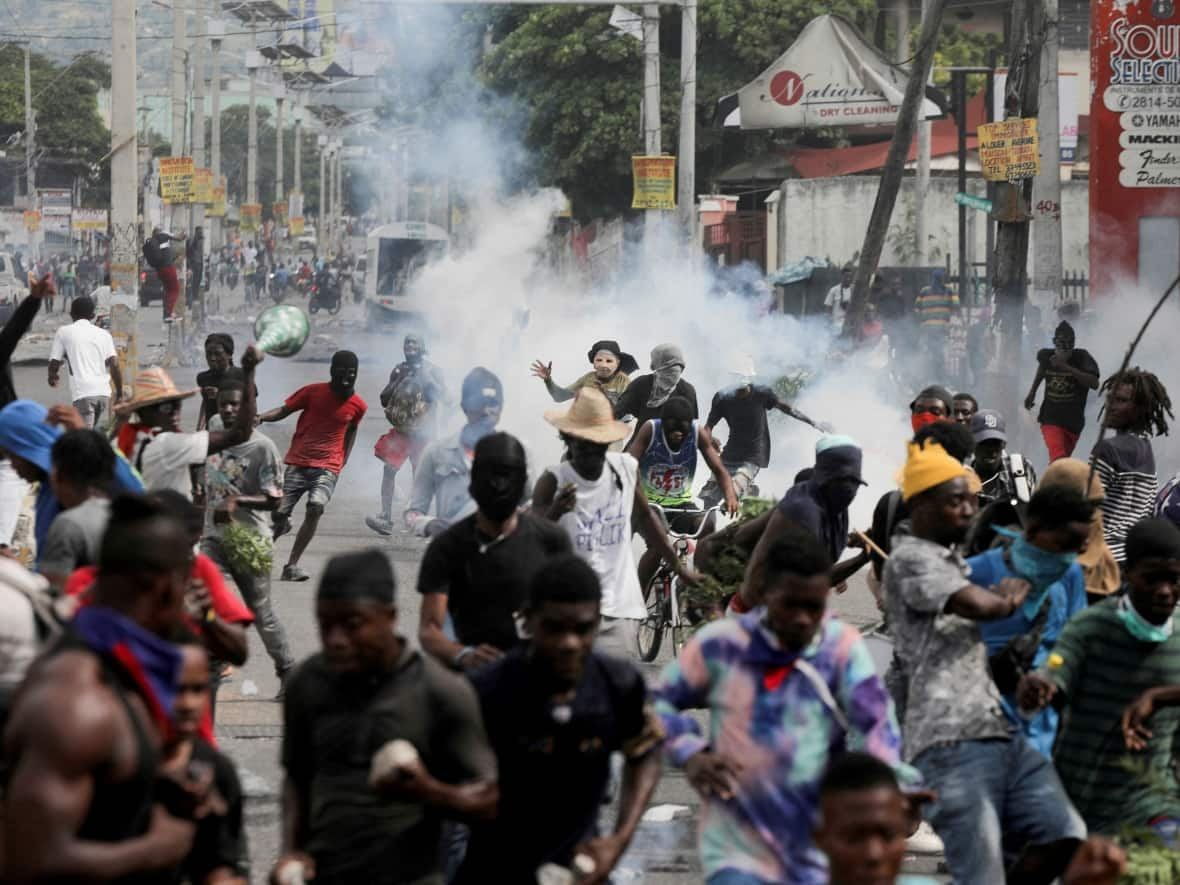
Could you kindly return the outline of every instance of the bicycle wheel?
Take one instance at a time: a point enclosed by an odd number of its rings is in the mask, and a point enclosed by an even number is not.
[[[669,622],[667,605],[670,576],[661,568],[652,578],[645,589],[647,616],[637,627],[636,636],[638,654],[641,660],[649,663],[654,661],[658,656],[666,626]]]

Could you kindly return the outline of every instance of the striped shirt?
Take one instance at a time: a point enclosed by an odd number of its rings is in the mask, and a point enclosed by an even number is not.
[[[892,704],[859,631],[830,616],[825,618],[811,644],[798,655],[784,650],[762,622],[764,608],[736,618],[727,618],[708,625],[687,644],[677,661],[668,665],[652,695],[668,736],[664,749],[672,762],[681,767],[697,752],[709,750],[742,762],[735,798],[723,802],[713,795],[704,800],[700,821],[700,852],[705,880],[726,869],[784,885],[827,885],[827,860],[811,840],[817,819],[819,782],[831,757],[845,749],[864,750],[895,766],[902,781],[918,781],[917,772],[899,762],[901,738]],[[680,711],[703,708],[709,712],[707,737],[695,719]],[[823,692],[802,670],[800,661],[806,661],[827,687]],[[847,731],[837,721],[842,716],[847,720]]]
[[[1055,765],[1066,790],[1091,832],[1113,834],[1123,825],[1142,826],[1156,816],[1180,817],[1180,798],[1170,766],[1174,742],[1180,734],[1180,706],[1156,710],[1147,725],[1153,734],[1145,750],[1134,754],[1125,748],[1119,722],[1124,709],[1150,687],[1180,684],[1180,630],[1163,643],[1148,643],[1133,638],[1117,617],[1118,600],[1111,597],[1072,617],[1055,644],[1050,663],[1060,665],[1043,668],[1040,674],[1057,684],[1064,694],[1067,705],[1055,753]],[[1128,771],[1127,764],[1146,767],[1147,777]]]
[[[952,292],[935,292],[928,288],[924,288],[917,297],[915,304],[921,327],[925,329],[945,329],[949,324],[952,312],[958,310],[960,305],[958,296]]]
[[[1136,522],[1153,515],[1158,484],[1154,457],[1150,442],[1146,437],[1121,432],[1103,440],[1093,449],[1092,457],[1096,471],[1105,489],[1105,498],[1102,503],[1103,521],[1105,539],[1116,560],[1121,563],[1125,560],[1124,543],[1127,533]]]

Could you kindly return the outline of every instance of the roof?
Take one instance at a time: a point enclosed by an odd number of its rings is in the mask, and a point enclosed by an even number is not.
[[[796,148],[774,151],[761,157],[739,163],[719,175],[716,181],[729,182],[771,180],[794,177],[806,179],[836,177],[881,169],[885,164],[892,141],[884,141],[841,148]],[[938,157],[956,154],[958,147],[958,128],[954,118],[947,117],[931,122],[931,157]],[[979,143],[975,133],[979,124],[985,122],[985,96],[982,92],[968,101],[966,114],[968,129],[966,144],[968,151],[976,150]],[[907,163],[917,159],[917,140],[915,135],[907,155]]]

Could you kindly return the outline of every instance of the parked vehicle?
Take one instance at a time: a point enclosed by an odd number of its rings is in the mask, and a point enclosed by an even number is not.
[[[149,266],[141,263],[139,273],[138,295],[140,306],[147,306],[153,302],[163,302],[165,293],[164,286],[155,270]]]

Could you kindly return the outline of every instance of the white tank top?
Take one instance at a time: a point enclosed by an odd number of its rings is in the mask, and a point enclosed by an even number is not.
[[[556,477],[558,490],[572,482],[576,488],[576,504],[573,510],[562,517],[559,523],[570,538],[575,552],[589,564],[599,576],[602,588],[601,614],[616,618],[643,619],[646,615],[631,542],[631,522],[638,471],[637,461],[629,454],[608,452],[602,474],[597,481],[584,480],[567,461],[549,469]]]

